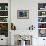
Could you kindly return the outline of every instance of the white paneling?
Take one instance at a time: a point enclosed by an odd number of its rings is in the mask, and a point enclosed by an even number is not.
[[[3,34],[3,37],[1,34],[0,37],[1,35],[0,40],[0,45],[8,45],[8,38],[6,36],[5,38]],[[2,39],[4,40],[1,40]]]

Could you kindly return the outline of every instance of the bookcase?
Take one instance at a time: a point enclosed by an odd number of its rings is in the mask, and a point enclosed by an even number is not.
[[[46,3],[38,3],[38,26],[39,36],[42,37],[46,37]]]
[[[0,3],[0,35],[5,35],[5,37],[8,37],[8,3]]]

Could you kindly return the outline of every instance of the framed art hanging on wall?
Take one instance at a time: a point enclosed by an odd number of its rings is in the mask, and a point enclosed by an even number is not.
[[[17,19],[29,19],[29,10],[17,10]]]

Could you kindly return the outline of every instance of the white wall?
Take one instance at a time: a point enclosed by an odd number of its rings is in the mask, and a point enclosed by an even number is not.
[[[38,12],[38,3],[41,3],[39,2],[44,3],[46,2],[46,0],[11,0],[11,22],[15,24],[13,25],[15,25],[17,30],[25,30],[29,29],[29,26],[34,25],[36,30],[38,26],[37,22],[38,24],[38,18],[37,20]],[[17,19],[17,10],[29,10],[29,19]]]
[[[30,0],[25,0],[27,1],[23,0],[12,0],[11,3],[11,17],[12,15],[11,19],[12,21],[10,22],[13,22],[16,26],[17,30],[23,30],[21,29],[26,30],[29,28],[29,26],[33,25],[32,24],[36,26],[35,24],[37,23],[37,12],[36,14],[37,10],[37,2]],[[29,10],[29,19],[17,19],[17,10],[26,10],[24,9]],[[33,4],[34,4],[34,5],[33,6]]]
[[[14,23],[15,27],[16,25],[17,30],[26,30],[30,27],[29,26],[33,25],[32,24],[35,26],[35,30],[36,34],[33,36],[37,36],[36,35],[38,36],[38,29],[37,31],[38,23],[37,18],[38,20],[37,16],[38,18],[38,3],[46,3],[46,0],[11,0],[11,22]],[[29,19],[17,19],[17,10],[26,10],[24,9],[29,10]],[[43,46],[43,45],[39,45],[41,42],[43,44],[43,40],[40,40],[43,38],[38,38],[37,41],[34,37],[33,40],[33,46]],[[18,31],[18,32],[19,32],[20,31]],[[36,38],[37,38],[38,37],[36,37]],[[39,44],[38,45],[38,43],[39,43]]]

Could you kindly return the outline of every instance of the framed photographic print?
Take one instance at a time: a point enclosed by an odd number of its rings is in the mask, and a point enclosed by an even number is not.
[[[29,19],[29,10],[17,10],[17,19]]]

